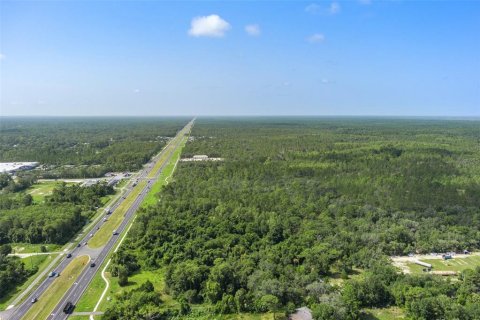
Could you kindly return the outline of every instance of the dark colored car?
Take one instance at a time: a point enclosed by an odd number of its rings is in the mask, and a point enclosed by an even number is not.
[[[69,252],[66,257],[69,258],[73,257],[72,256],[71,252],[70,254]]]
[[[75,306],[74,305],[70,300],[65,306],[63,310],[63,311],[65,314],[69,314],[72,313],[73,310]]]
[[[96,266],[96,265],[93,261],[90,265],[91,268],[92,266],[92,268]]]

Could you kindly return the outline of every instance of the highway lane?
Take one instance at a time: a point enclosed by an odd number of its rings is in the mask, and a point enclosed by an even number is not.
[[[158,178],[161,172],[169,161],[182,140],[183,135],[190,131],[195,118],[182,129],[172,141],[174,144],[173,148],[166,147],[150,162],[145,167],[130,183],[125,193],[116,202],[110,209],[113,212],[132,191],[134,188],[134,180],[140,181],[145,179],[156,163],[165,153],[168,153],[167,158],[156,173],[154,179],[147,179],[147,183],[135,200],[131,207],[127,211],[121,224],[117,229],[119,235],[112,235],[106,245],[95,252],[95,250],[89,250],[88,246],[84,245],[95,231],[105,223],[102,218],[84,237],[81,242],[81,246],[75,248],[71,251],[72,257],[64,259],[54,270],[60,273],[64,270],[71,260],[85,254],[89,254],[91,258],[91,262],[96,262],[94,267],[86,267],[72,287],[68,290],[56,307],[48,319],[65,319],[69,316],[63,313],[63,309],[68,300],[76,304],[103,262],[110,252],[126,227],[143,201],[151,186]],[[32,305],[31,300],[35,298],[41,299],[41,295],[45,292],[54,280],[54,277],[48,278],[44,280],[39,287],[34,290],[24,302],[14,309],[13,313],[7,319],[17,320],[22,318],[28,311]]]

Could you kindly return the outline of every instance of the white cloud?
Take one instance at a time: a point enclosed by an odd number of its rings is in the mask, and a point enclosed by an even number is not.
[[[312,35],[307,38],[307,41],[311,43],[320,43],[324,41],[325,40],[325,36],[324,35],[320,33],[317,33]]]
[[[330,5],[329,10],[329,14],[333,15],[339,13],[341,9],[341,8],[338,2],[332,2]]]
[[[321,9],[321,7],[317,4],[313,3],[304,8],[307,13],[313,14],[317,14],[320,13]]]
[[[246,25],[245,28],[246,33],[252,36],[256,36],[260,35],[261,31],[259,25],[255,24],[249,24],[251,25]]]
[[[136,94],[140,93],[140,89],[135,89],[132,91]]]
[[[4,54],[0,53],[0,60],[2,60],[6,59],[6,56]]]
[[[334,1],[327,7],[325,6],[321,6],[315,3],[313,3],[305,7],[305,12],[306,12],[313,15],[334,15],[340,12],[341,8],[340,4],[336,1]]]
[[[231,28],[230,24],[219,16],[214,14],[207,16],[202,16],[193,18],[191,22],[191,27],[188,32],[192,36],[199,37],[203,36],[210,37],[223,37],[227,31]]]

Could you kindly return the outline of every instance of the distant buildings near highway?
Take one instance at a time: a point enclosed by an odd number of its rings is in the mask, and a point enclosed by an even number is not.
[[[224,159],[222,158],[210,157],[206,155],[195,155],[191,158],[186,158],[179,160],[182,161],[186,162],[197,161],[223,161]]]
[[[33,169],[39,165],[39,163],[37,162],[1,162],[0,165],[0,173],[8,173],[13,174],[18,171],[22,171],[29,170]]]
[[[100,182],[105,182],[110,186],[114,186],[123,179],[127,178],[131,175],[129,172],[119,173],[115,173],[111,172],[106,174],[104,178],[99,178],[85,179],[83,183],[82,182],[82,186],[90,186]]]

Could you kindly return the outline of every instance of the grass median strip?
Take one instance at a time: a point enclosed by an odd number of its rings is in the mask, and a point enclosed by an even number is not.
[[[22,319],[28,320],[31,319],[44,319],[48,317],[58,302],[73,284],[83,270],[87,265],[89,260],[89,256],[80,256],[82,257],[75,258],[65,269],[59,277],[55,279],[48,289],[44,292],[37,302],[32,306],[28,312]]]
[[[138,184],[126,198],[117,208],[112,214],[108,216],[108,220],[102,226],[94,235],[88,242],[90,248],[97,248],[103,246],[108,240],[112,235],[113,231],[116,230],[123,220],[124,216],[127,211],[132,205],[145,186],[147,182],[143,181],[138,183]]]
[[[163,186],[167,184],[167,180],[173,173],[176,164],[180,157],[183,148],[187,139],[185,137],[180,145],[174,152],[172,158],[171,156],[169,163],[165,167],[161,173],[158,180],[154,183],[151,189],[145,198],[142,204],[143,206],[148,205],[154,205],[157,200],[156,194],[161,190]]]
[[[148,176],[149,179],[154,178],[158,171],[161,167],[168,157],[171,151],[174,147],[175,146],[175,142],[177,138],[171,141],[171,142],[164,150],[164,151],[149,173]]]

